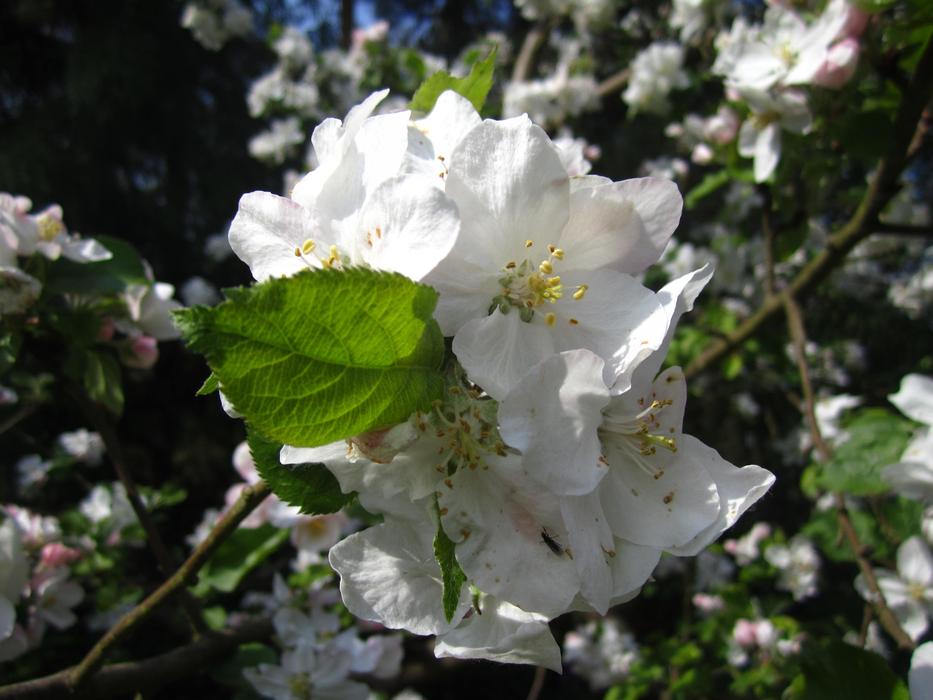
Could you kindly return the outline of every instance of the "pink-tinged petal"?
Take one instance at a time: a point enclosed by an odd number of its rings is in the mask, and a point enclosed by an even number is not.
[[[568,217],[569,181],[555,148],[545,132],[523,116],[503,121],[486,121],[469,132],[453,152],[447,182],[447,192],[456,202],[460,210],[471,215],[464,220],[462,239],[451,255],[456,259],[485,259],[494,261],[493,269],[499,269],[510,260],[520,260],[527,256],[525,241],[530,239],[542,247],[557,241]]]
[[[609,395],[603,379],[604,360],[586,350],[575,350],[552,356],[533,368],[509,393],[499,407],[499,431],[506,443],[523,454],[526,468],[534,478],[557,494],[580,495],[591,492],[606,473],[606,466],[599,461],[600,447],[597,430],[602,421],[602,410],[608,404]]]
[[[511,390],[531,367],[556,352],[550,330],[542,323],[526,323],[520,319],[518,311],[513,309],[509,314],[502,314],[498,309],[489,316],[470,321],[459,330],[453,341],[453,352],[466,370],[470,379],[481,386],[489,395],[498,400],[503,400]]]
[[[694,556],[718,538],[720,534],[733,525],[742,514],[762,497],[774,483],[775,477],[771,472],[756,465],[749,465],[739,468],[724,460],[719,453],[692,436],[684,435],[678,442],[678,453],[689,453],[695,464],[713,477],[721,506],[717,519],[696,536],[693,540],[681,546],[670,549],[672,553],[682,556]]]
[[[708,461],[706,454],[697,452],[684,435],[677,443],[677,453],[672,453],[660,446],[652,458],[634,457],[636,446],[624,444],[626,439],[615,434],[603,437],[604,450],[610,464],[609,473],[600,484],[599,489],[604,511],[615,535],[642,546],[670,550],[687,544],[716,522],[722,508],[716,483],[706,468]]]
[[[230,226],[229,239],[231,247],[236,255],[249,266],[256,281],[262,281],[270,277],[289,276],[309,267],[320,267],[320,262],[314,254],[295,256],[296,249],[300,250],[305,242],[310,239],[325,250],[333,241],[323,240],[321,229],[309,211],[294,201],[267,192],[255,192],[243,195],[240,200],[238,212]]]
[[[465,659],[485,659],[504,663],[527,664],[545,667],[558,673],[562,671],[560,650],[550,631],[547,618],[541,615],[526,612],[511,604],[487,595],[480,600],[482,614],[473,614],[457,628],[439,637],[434,650],[437,658],[451,657]]]
[[[461,468],[439,486],[438,499],[444,531],[456,544],[456,557],[467,576],[483,591],[512,602],[525,610],[552,616],[562,613],[579,588],[575,564],[567,551],[568,533],[564,527],[556,497],[531,479],[523,471],[518,457],[508,457],[475,469]]]
[[[556,245],[566,252],[565,264],[568,268],[580,271],[597,269],[606,267],[631,274],[639,273],[659,258],[661,250],[656,249],[636,209],[635,203],[622,190],[621,183],[611,183],[605,186],[575,189],[570,198],[569,220]]]
[[[442,192],[433,188],[420,177],[402,177],[388,180],[377,188],[367,201],[354,233],[354,239],[346,248],[357,251],[360,259],[376,269],[396,271],[414,280],[420,280],[433,269],[450,251],[456,241],[460,228],[459,215],[456,205]]]
[[[574,189],[571,198],[570,218],[559,245],[568,252],[567,265],[574,269],[591,269],[607,267],[629,274],[638,274],[659,259],[667,243],[680,221],[683,201],[676,184],[664,178],[637,178],[588,189]]]
[[[470,606],[468,588],[463,588],[458,609],[451,624],[446,621],[443,609],[441,575],[431,547],[432,533],[422,532],[426,528],[434,529],[429,520],[414,525],[404,521],[388,520],[383,524],[350,536],[331,548],[329,556],[330,565],[341,575],[340,590],[345,605],[357,617],[382,624],[392,629],[405,629],[416,634],[440,634],[456,626]]]

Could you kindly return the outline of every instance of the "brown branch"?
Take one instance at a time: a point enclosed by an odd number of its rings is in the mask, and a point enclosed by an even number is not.
[[[856,211],[848,222],[828,239],[827,246],[807,264],[783,291],[765,299],[761,306],[729,335],[727,339],[713,342],[686,367],[685,374],[689,379],[717,363],[739,347],[760,330],[763,325],[785,309],[785,300],[805,297],[837,266],[842,262],[853,247],[877,229],[879,214],[898,190],[898,178],[909,157],[918,131],[927,129],[925,124],[918,125],[933,92],[933,38],[928,40],[898,110],[894,125],[894,142],[888,154],[883,157]]]
[[[236,503],[222,516],[207,537],[192,553],[176,572],[137,606],[125,615],[100,639],[79,664],[68,672],[68,686],[77,689],[102,663],[109,650],[129,632],[148,617],[163,603],[192,582],[200,569],[246,516],[269,495],[270,490],[266,482],[259,482],[244,489]]]
[[[40,405],[37,401],[25,404],[0,424],[0,434],[4,433],[16,426],[20,422],[30,416],[37,411]]]
[[[232,653],[242,644],[261,641],[270,638],[274,629],[269,619],[249,620],[238,627],[215,631],[209,631],[191,643],[145,660],[107,665],[88,679],[84,685],[76,691],[70,686],[70,677],[74,669],[67,669],[45,677],[0,687],[0,700],[38,700],[48,698],[105,698],[131,695],[144,690],[147,695],[170,683],[198,674]]]
[[[538,666],[535,669],[533,680],[525,700],[538,700],[539,697],[543,689],[546,677],[546,668]]]
[[[147,541],[156,559],[159,568],[164,576],[170,575],[177,565],[164,543],[158,530],[139,493],[135,483],[129,472],[121,442],[110,419],[96,403],[88,398],[81,397],[80,402],[84,410],[101,436],[104,446],[119,480],[124,487],[127,497],[140,524],[145,532]],[[199,604],[188,590],[182,590],[180,594],[180,601],[195,636],[207,630]]]
[[[626,68],[601,81],[597,86],[596,91],[599,97],[605,97],[621,90],[627,83],[631,74],[631,68]]]
[[[775,264],[776,231],[772,219],[772,199],[770,187],[764,184],[759,187],[759,192],[762,196],[762,208],[761,221],[764,244],[764,257],[766,270],[765,285],[765,290],[768,297],[772,296],[776,291]]]
[[[880,234],[908,236],[925,238],[926,237],[933,237],[933,226],[920,226],[904,224],[894,224],[878,223],[874,228],[873,233]]]
[[[873,569],[866,556],[866,548],[858,536],[849,516],[844,497],[836,492],[834,499],[840,528],[852,550],[859,568],[871,595],[871,600],[880,623],[901,648],[911,650],[916,646],[888,606],[879,585]],[[814,446],[821,462],[829,461],[831,455],[831,450],[823,438],[815,414],[815,399],[805,353],[806,341],[806,334],[800,307],[792,297],[788,297],[784,300],[788,327],[792,342],[804,398],[802,407]]]
[[[514,66],[511,78],[512,83],[528,80],[532,73],[533,64],[538,51],[546,41],[554,25],[554,21],[550,19],[541,19],[529,30],[524,39]]]

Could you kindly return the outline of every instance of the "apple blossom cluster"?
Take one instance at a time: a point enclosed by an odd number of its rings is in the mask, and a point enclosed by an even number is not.
[[[341,620],[334,607],[340,602],[339,591],[326,585],[327,578],[318,578],[305,590],[291,589],[280,577],[275,576],[272,595],[255,593],[248,594],[243,602],[249,607],[259,604],[265,614],[272,617],[276,640],[282,651],[279,664],[264,663],[243,669],[243,675],[260,695],[278,700],[288,700],[310,697],[330,697],[348,700],[365,700],[371,696],[371,690],[360,679],[388,680],[398,675],[403,657],[402,635],[373,633],[361,638],[362,628],[354,626],[341,630]]]
[[[180,22],[183,27],[190,30],[195,39],[205,48],[217,52],[232,38],[248,34],[253,28],[253,17],[249,8],[237,0],[190,0],[184,7]]]
[[[628,675],[632,664],[639,658],[639,649],[634,636],[628,632],[613,617],[606,617],[600,621],[592,620],[574,629],[564,637],[564,661],[574,672],[587,680],[592,690],[602,690],[623,682]]]
[[[809,22],[780,3],[769,4],[762,24],[749,24],[742,16],[736,19],[729,30],[721,32],[715,41],[718,54],[712,70],[724,77],[728,96],[747,105],[751,113],[744,121],[739,133],[739,154],[754,159],[755,180],[762,183],[772,175],[780,159],[782,130],[804,135],[813,127],[807,94],[798,88],[807,85],[838,89],[851,79],[857,66],[859,54],[858,38],[867,24],[867,14],[846,0],[831,0],[821,15]]]
[[[669,107],[668,96],[672,90],[689,87],[691,81],[683,68],[685,50],[682,45],[672,42],[656,42],[651,44],[637,54],[631,65],[631,75],[626,89],[623,94],[623,99],[634,112],[653,112],[662,114],[666,113]]]
[[[448,90],[430,113],[420,118],[406,111],[372,116],[388,91],[373,94],[341,120],[326,119],[311,136],[319,166],[299,181],[288,198],[260,191],[244,195],[230,230],[230,245],[259,281],[308,269],[340,269],[356,265],[397,272],[432,286],[439,294],[435,317],[455,356],[444,400],[399,425],[318,447],[283,446],[281,463],[323,463],[368,511],[382,515],[383,523],[346,538],[330,549],[330,564],[340,573],[343,602],[357,617],[422,635],[437,634],[436,655],[560,666],[560,652],[546,622],[569,610],[605,611],[637,595],[664,551],[677,556],[696,556],[768,490],[775,477],[755,464],[738,468],[681,429],[687,388],[680,368],[661,369],[677,322],[712,276],[712,268],[695,269],[653,293],[633,278],[658,260],[680,219],[681,198],[674,183],[650,178],[615,182],[596,176],[569,177],[555,144],[526,117],[483,121],[466,98]],[[439,530],[454,545],[457,563],[467,580],[455,605],[444,608],[442,574],[433,552]]]
[[[503,90],[503,115],[509,117],[526,114],[536,123],[543,127],[558,126],[564,123],[567,119],[598,108],[599,102],[596,79],[592,73],[573,72],[572,67],[582,53],[580,41],[557,37],[551,42],[558,54],[556,65],[546,78],[532,80],[514,81],[506,83]]]
[[[801,640],[798,636],[789,638],[783,635],[781,630],[770,620],[765,618],[753,619],[743,619],[736,620],[729,643],[728,659],[732,665],[740,667],[749,665],[755,657],[787,656],[799,653]]]
[[[29,260],[37,254],[52,262],[63,258],[74,263],[90,264],[111,260],[113,254],[97,240],[69,232],[64,223],[62,207],[52,205],[35,214],[30,213],[32,202],[28,197],[0,193],[0,315],[28,313],[43,293],[43,283],[22,268],[33,269]],[[171,319],[171,311],[181,306],[173,299],[174,286],[154,281],[150,268],[142,262],[146,279],[132,282],[116,293],[119,312],[103,316],[98,331],[98,342],[113,346],[124,366],[149,369],[158,359],[157,341],[177,339],[179,334]],[[81,290],[70,295],[71,305],[100,300],[101,292]],[[18,399],[14,390],[6,389],[2,403],[13,403]]]
[[[81,551],[63,544],[58,523],[54,518],[40,516],[18,506],[7,505],[0,507],[0,663],[13,659],[40,645],[49,625],[58,630],[64,630],[74,625],[77,619],[72,609],[84,599],[84,589],[70,578],[70,565],[83,555]]]

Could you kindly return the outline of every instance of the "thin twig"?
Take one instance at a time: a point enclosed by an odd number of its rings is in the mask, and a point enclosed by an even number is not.
[[[111,420],[96,403],[85,397],[81,397],[80,401],[84,410],[101,436],[104,445],[119,480],[125,489],[127,497],[140,524],[145,532],[147,541],[156,559],[159,568],[164,576],[170,575],[175,569],[177,565],[164,543],[158,530],[139,493],[135,483],[129,472],[121,442]],[[180,593],[180,601],[195,636],[208,630],[199,605],[189,591],[185,590]]]
[[[143,690],[147,695],[170,683],[198,674],[235,651],[239,645],[268,639],[272,635],[273,627],[270,619],[248,620],[237,627],[208,632],[193,642],[165,653],[144,660],[107,665],[91,676],[77,692],[70,685],[70,676],[74,669],[67,669],[45,677],[0,687],[0,700],[38,700],[48,698],[104,698],[129,695]]]
[[[612,75],[605,79],[597,85],[596,92],[599,97],[605,97],[619,91],[623,87],[627,84],[631,74],[631,68],[625,68]]]
[[[40,404],[35,403],[27,403],[20,408],[0,424],[0,434],[5,433],[23,420],[30,416],[38,409]]]
[[[766,184],[759,186],[759,192],[762,196],[762,209],[761,220],[764,243],[764,255],[766,271],[765,284],[765,290],[768,297],[772,296],[776,291],[775,264],[776,231],[772,221],[772,203],[771,188]]]
[[[513,69],[511,82],[521,82],[529,79],[532,74],[534,62],[538,51],[546,41],[554,25],[552,19],[542,19],[535,24],[525,36]]]
[[[725,340],[715,341],[686,367],[685,374],[688,379],[717,363],[739,347],[759,331],[762,326],[785,309],[785,299],[801,299],[814,289],[834,269],[842,262],[854,246],[877,229],[878,215],[898,190],[898,179],[909,157],[919,131],[926,131],[926,123],[918,123],[933,93],[933,38],[928,40],[897,112],[893,130],[894,142],[888,154],[882,158],[856,211],[848,222],[828,239],[827,246],[804,267],[784,290],[764,300],[758,310],[741,323]]]
[[[526,700],[538,700],[538,699],[543,688],[546,677],[546,668],[539,666],[535,668],[535,670],[532,683],[529,690]]]
[[[77,688],[100,666],[109,650],[129,632],[148,617],[163,603],[194,580],[196,574],[216,550],[237,527],[242,520],[269,495],[270,490],[266,482],[259,482],[244,489],[236,503],[223,515],[205,539],[174,574],[132,610],[122,617],[95,645],[78,665],[69,672],[68,687]]]
[[[842,532],[850,546],[867,587],[871,594],[871,601],[881,624],[901,648],[912,650],[915,645],[887,604],[872,567],[866,556],[866,548],[858,536],[849,516],[844,497],[837,493],[834,498],[838,521]],[[791,337],[804,398],[802,409],[806,418],[812,441],[820,460],[824,462],[830,460],[831,452],[821,433],[815,414],[815,400],[805,351],[806,343],[806,334],[800,307],[793,298],[787,297],[785,303],[788,328]]]
[[[881,234],[920,237],[933,237],[933,226],[919,226],[904,224],[894,224],[878,223],[874,228],[873,233]]]

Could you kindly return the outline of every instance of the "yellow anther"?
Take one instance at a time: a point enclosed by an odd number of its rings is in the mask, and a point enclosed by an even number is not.
[[[309,254],[315,250],[316,246],[315,241],[308,239],[303,242],[301,250],[305,255]]]
[[[60,233],[64,231],[64,226],[60,221],[49,215],[45,214],[37,217],[36,222],[38,226],[38,230],[39,238],[44,241],[50,241],[55,239]]]
[[[546,287],[553,288],[561,286],[561,280],[560,276],[553,276],[547,280]]]
[[[588,285],[584,284],[580,284],[575,290],[572,295],[573,299],[578,301],[583,299],[588,289]]]
[[[545,314],[545,322],[549,327],[553,327],[556,323],[557,317],[555,313],[551,312]]]
[[[553,257],[559,260],[563,260],[565,255],[564,250],[559,248],[555,248],[551,253]]]
[[[529,239],[527,239],[524,244],[526,248],[529,248],[533,246],[533,240]]]
[[[517,263],[514,261],[510,261],[506,263],[505,268],[506,269],[513,269],[517,267]]]
[[[296,247],[294,250],[294,255],[297,257],[301,257],[302,253],[300,248]]]
[[[569,318],[568,321],[569,324],[574,326],[579,324],[579,322],[577,319],[573,318]]]
[[[553,271],[553,267],[549,260],[545,260],[540,263],[539,268],[540,272],[544,274],[551,274]]]

